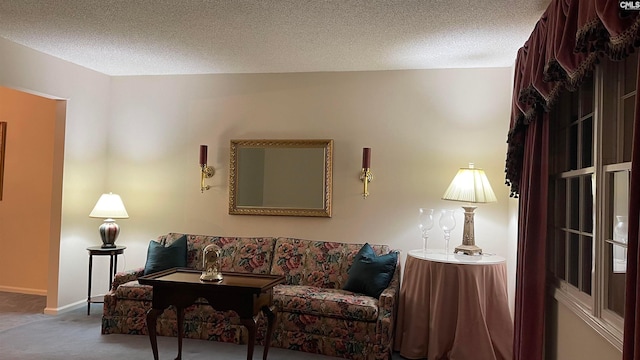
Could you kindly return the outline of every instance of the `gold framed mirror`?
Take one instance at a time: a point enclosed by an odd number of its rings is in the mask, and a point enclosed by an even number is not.
[[[244,215],[271,215],[294,216],[331,217],[332,172],[333,140],[324,139],[318,140],[277,140],[260,139],[256,140],[230,140],[229,214]]]

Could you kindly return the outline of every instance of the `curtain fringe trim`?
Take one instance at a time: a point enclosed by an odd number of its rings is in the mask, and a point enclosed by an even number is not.
[[[545,63],[542,80],[547,83],[555,83],[546,96],[536,88],[532,82],[521,89],[517,95],[517,101],[524,110],[519,112],[507,137],[508,148],[505,166],[505,184],[511,188],[510,197],[517,197],[520,191],[519,184],[524,153],[524,136],[520,135],[536,117],[539,111],[550,112],[563,90],[576,91],[587,77],[591,76],[596,66],[600,61],[600,56],[606,56],[615,61],[622,60],[634,52],[636,47],[640,47],[640,16],[636,16],[635,20],[625,31],[614,37],[610,37],[603,23],[597,18],[588,23],[577,32],[575,52],[582,52],[587,54],[584,60],[579,64],[575,70],[568,72],[556,58],[552,57]]]

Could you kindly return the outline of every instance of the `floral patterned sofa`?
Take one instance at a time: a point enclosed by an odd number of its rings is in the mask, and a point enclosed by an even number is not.
[[[187,235],[187,267],[202,269],[202,248],[213,242],[222,249],[222,271],[278,274],[285,276],[285,283],[274,287],[274,303],[278,310],[271,346],[352,359],[391,359],[399,289],[400,263],[396,264],[395,271],[387,288],[376,298],[342,289],[348,278],[348,271],[363,244],[328,242],[288,238],[258,237],[227,237]],[[146,313],[151,307],[152,287],[138,284],[137,278],[143,275],[144,268],[117,273],[110,290],[105,296],[102,323],[102,334],[146,334]],[[246,343],[248,334],[234,311],[220,312],[210,307],[203,298],[185,310],[184,337],[238,343]],[[177,321],[174,307],[170,307],[158,318],[157,329],[158,335],[177,336]],[[264,344],[266,320],[261,312],[258,319],[257,343]],[[185,234],[171,233],[159,237],[156,241],[168,245]],[[371,245],[377,255],[390,253],[388,245]]]

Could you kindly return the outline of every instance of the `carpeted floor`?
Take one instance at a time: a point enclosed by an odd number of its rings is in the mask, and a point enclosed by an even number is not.
[[[45,305],[44,297],[0,292],[0,359],[23,360],[66,360],[71,359],[94,360],[112,360],[116,359],[137,360],[148,360],[153,358],[148,336],[110,334],[102,336],[100,332],[102,304],[92,304],[91,315],[86,316],[86,306],[61,315],[51,316],[42,314]],[[182,359],[187,360],[213,359],[226,360],[246,360],[246,345],[239,345],[210,341],[184,339]],[[337,360],[337,358],[276,348],[270,348],[268,358],[274,360]],[[174,359],[177,353],[177,339],[172,337],[158,337],[159,359]],[[262,359],[263,346],[255,346],[254,359]],[[403,359],[396,353],[393,359]]]
[[[46,297],[37,295],[20,294],[5,292],[0,292],[0,332],[17,326],[44,319],[48,317],[42,313],[46,305]]]

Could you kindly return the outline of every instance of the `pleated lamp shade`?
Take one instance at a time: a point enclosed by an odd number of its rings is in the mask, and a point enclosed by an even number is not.
[[[462,202],[467,203],[462,205],[465,213],[462,244],[455,248],[455,253],[461,252],[467,255],[477,255],[482,254],[482,249],[475,245],[474,212],[476,207],[470,204],[496,202],[497,199],[483,170],[474,167],[473,163],[470,163],[468,168],[461,168],[458,172],[445,192],[442,199]]]
[[[481,169],[474,167],[473,163],[470,163],[468,168],[460,168],[456,175],[443,195],[442,199],[447,200],[459,201],[467,203],[483,203],[496,202],[497,199],[487,178],[485,172]]]

